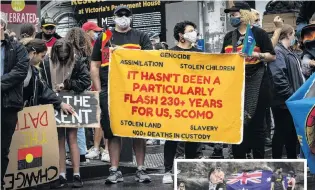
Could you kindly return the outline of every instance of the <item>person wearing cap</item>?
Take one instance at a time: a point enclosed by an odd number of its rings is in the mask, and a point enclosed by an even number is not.
[[[0,58],[1,86],[1,182],[2,190],[4,185],[4,176],[6,172],[9,162],[9,150],[13,135],[15,130],[18,117],[18,112],[23,109],[23,82],[26,77],[28,72],[29,62],[28,52],[22,44],[14,40],[10,40],[8,35],[4,33],[7,28],[8,23],[7,16],[4,12],[0,12],[0,22],[1,54]]]
[[[160,43],[160,40],[159,33],[153,32],[149,32],[148,35],[153,46],[158,43]]]
[[[95,42],[97,39],[99,35],[99,34],[102,30],[102,28],[98,27],[98,25],[96,23],[92,22],[87,22],[82,25],[82,29],[88,34],[91,40],[92,46],[94,46]]]
[[[61,38],[56,32],[56,25],[53,19],[48,17],[46,18],[42,18],[41,23],[41,28],[42,32],[39,32],[35,37],[35,38],[42,39],[46,41],[46,44],[49,49],[53,46],[56,41]]]
[[[102,37],[104,33],[97,39],[94,46],[91,61],[91,76],[95,89],[100,92],[101,121],[101,125],[103,129],[105,138],[108,139],[109,145],[110,162],[111,162],[110,174],[105,183],[111,184],[123,181],[122,173],[118,170],[121,148],[121,138],[113,135],[109,122],[108,103],[108,73],[109,59],[110,47],[119,48],[139,49],[144,50],[152,50],[153,48],[148,35],[142,31],[131,28],[132,12],[127,6],[118,6],[114,11],[114,17],[115,27],[112,31],[112,36],[109,43],[105,44],[102,44]],[[144,139],[136,138],[138,139],[133,139],[133,145],[138,167],[136,173],[136,181],[141,182],[150,182],[151,180],[146,171],[144,166],[146,143]]]
[[[264,158],[265,148],[265,134],[264,122],[265,114],[268,102],[268,92],[265,88],[266,83],[264,81],[265,77],[265,63],[270,62],[275,60],[275,52],[271,41],[267,33],[259,27],[251,26],[251,28],[256,44],[252,57],[241,53],[246,32],[247,24],[251,24],[255,23],[255,16],[251,11],[250,6],[245,2],[239,1],[235,1],[232,7],[223,11],[230,14],[230,23],[236,29],[230,32],[225,35],[222,48],[221,53],[234,53],[239,52],[240,56],[244,56],[246,65],[245,72],[246,76],[245,81],[246,88],[245,93],[244,118],[243,140],[241,144],[232,146],[232,150],[234,158],[239,159],[245,159],[247,150],[252,149],[254,158]],[[256,89],[258,85],[260,88]]]

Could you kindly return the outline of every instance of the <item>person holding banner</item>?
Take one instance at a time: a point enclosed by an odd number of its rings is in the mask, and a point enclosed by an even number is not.
[[[82,62],[75,56],[74,52],[74,48],[72,44],[68,42],[63,39],[58,39],[52,48],[51,52],[51,56],[49,59],[45,59],[41,69],[43,78],[52,89],[57,92],[64,91],[62,90],[72,91],[76,93],[80,93],[84,91],[90,87],[91,81],[88,69],[86,64]],[[80,156],[77,139],[77,128],[58,128],[59,151],[60,157],[60,169],[59,180],[52,184],[52,188],[58,188],[67,186],[66,173],[66,167],[65,162],[66,158],[65,145],[65,139],[66,141],[65,133],[68,136],[72,162],[73,170],[73,187],[82,187],[83,183],[81,179],[79,170],[80,166]]]
[[[280,35],[279,42],[275,49],[276,53],[276,60],[268,65],[272,77],[273,89],[273,94],[272,111],[274,115],[275,126],[275,130],[273,138],[272,149],[272,157],[276,159],[282,159],[282,152],[284,145],[286,149],[287,158],[293,159],[297,159],[296,145],[298,141],[293,119],[288,109],[285,105],[285,101],[297,91],[303,84],[305,80],[302,73],[301,66],[301,62],[299,58],[292,52],[290,48],[295,44],[295,32],[293,27],[284,23]]]
[[[110,184],[119,182],[123,182],[123,178],[122,173],[118,170],[121,148],[121,138],[114,135],[111,130],[110,123],[108,105],[108,86],[109,58],[110,52],[109,47],[148,50],[152,50],[153,48],[148,35],[141,31],[131,28],[132,12],[127,6],[117,6],[114,12],[115,29],[111,31],[107,29],[96,41],[93,49],[91,67],[91,76],[93,84],[96,90],[100,92],[100,106],[102,111],[101,116],[101,123],[104,133],[104,137],[108,139],[110,160],[111,164],[110,173],[109,177],[105,181],[105,183]],[[138,139],[133,139],[133,148],[136,155],[136,159],[138,167],[136,173],[136,181],[141,182],[150,182],[151,179],[148,175],[144,166],[146,144],[145,139],[136,138]]]
[[[195,23],[188,21],[182,21],[184,22],[177,23],[174,28],[174,33],[173,35],[176,41],[178,41],[177,45],[170,49],[170,50],[177,51],[187,51],[200,52],[202,51],[192,46],[192,44],[196,42],[197,38],[197,34],[196,29],[197,27]],[[165,142],[164,151],[164,161],[165,173],[163,177],[163,183],[166,184],[173,183],[173,181],[171,173],[178,143],[177,141],[167,141]],[[198,148],[200,147],[200,143],[190,142],[186,142],[185,145],[185,158],[188,159],[193,159],[198,158]]]
[[[18,113],[23,107],[23,81],[27,75],[29,64],[29,60],[27,52],[23,45],[16,41],[11,41],[8,35],[5,34],[5,29],[6,31],[8,25],[8,21],[6,13],[0,11],[0,27],[1,49],[1,57],[0,55],[1,67],[0,69],[1,73],[1,186],[3,189],[4,183],[4,176],[7,170],[9,162],[9,150],[12,139],[16,126],[18,118]]]
[[[234,158],[239,159],[245,159],[247,150],[251,148],[253,151],[253,158],[264,158],[265,148],[265,131],[264,122],[265,114],[268,103],[268,97],[265,79],[267,78],[265,75],[265,62],[270,62],[275,60],[275,52],[271,41],[266,31],[260,28],[250,25],[255,22],[255,15],[251,12],[251,8],[246,2],[240,1],[235,1],[234,6],[228,9],[225,9],[225,13],[230,13],[230,22],[232,26],[236,28],[235,30],[230,32],[225,35],[221,53],[234,53],[238,52],[241,56],[245,57],[246,68],[245,69],[245,92],[244,115],[244,123],[243,142],[239,145],[233,145],[232,150]],[[245,52],[241,52],[244,46],[247,46]],[[245,40],[246,33],[248,34]]]

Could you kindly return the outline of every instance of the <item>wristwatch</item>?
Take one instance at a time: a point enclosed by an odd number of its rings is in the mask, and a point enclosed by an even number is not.
[[[264,54],[260,53],[259,54],[259,59],[262,60],[265,58]]]

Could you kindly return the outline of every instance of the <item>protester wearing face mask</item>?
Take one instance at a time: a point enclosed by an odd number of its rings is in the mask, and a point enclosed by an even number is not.
[[[58,92],[65,90],[69,91],[73,91],[75,93],[80,93],[88,89],[91,85],[91,81],[88,69],[86,64],[81,62],[77,58],[74,53],[74,48],[72,44],[68,42],[63,39],[58,39],[52,48],[50,57],[45,59],[41,67],[41,75],[43,76],[43,80],[47,82],[48,86],[55,91]],[[72,187],[77,188],[82,187],[83,183],[81,179],[79,170],[80,166],[80,154],[78,146],[77,137],[78,128],[58,128],[59,152],[60,157],[59,164],[60,162],[59,171],[59,179],[54,182],[51,186],[51,188],[61,188],[67,186],[66,173],[66,167],[65,163],[66,159],[65,144],[66,139],[65,134],[67,135],[71,154],[71,159],[73,170],[73,180]]]
[[[101,161],[108,162],[109,162],[110,158],[109,159],[108,144],[108,140],[105,140],[102,128],[95,128],[94,131],[94,135],[91,136],[93,141],[92,147],[88,150],[88,154],[84,156],[88,159],[99,159],[99,158],[101,154]],[[92,46],[94,47],[94,45],[102,30],[102,28],[98,27],[96,23],[92,22],[87,22],[83,24],[82,28],[87,34],[90,38]],[[105,145],[105,149],[101,148],[101,144],[102,138]],[[91,130],[86,132],[93,134],[93,129],[90,128],[85,130]],[[91,90],[95,90],[95,89],[92,83],[92,85]]]
[[[253,158],[264,158],[265,148],[265,131],[264,122],[265,114],[268,103],[268,96],[265,79],[265,63],[275,60],[275,53],[270,39],[267,33],[262,29],[258,27],[252,27],[251,29],[255,39],[256,43],[252,57],[241,53],[246,32],[247,24],[254,23],[255,17],[251,10],[250,6],[245,2],[239,1],[235,1],[234,6],[228,9],[225,9],[225,13],[230,13],[230,24],[237,29],[228,33],[227,33],[224,39],[221,53],[234,53],[238,52],[241,56],[245,57],[245,61],[246,65],[245,70],[245,91],[244,114],[244,134],[242,143],[239,145],[233,145],[232,150],[234,158],[239,159],[245,159],[248,149],[253,149]]]
[[[121,150],[121,138],[114,136],[110,128],[108,108],[108,72],[109,60],[108,55],[110,52],[109,47],[148,50],[153,50],[152,45],[147,34],[139,30],[131,28],[132,12],[127,6],[118,6],[114,11],[114,16],[115,28],[112,32],[112,38],[110,39],[110,43],[102,44],[102,37],[99,37],[96,41],[93,49],[91,67],[91,76],[95,90],[100,91],[100,105],[102,113],[101,114],[101,123],[104,133],[104,137],[108,139],[109,145],[110,162],[111,162],[110,174],[104,183],[113,184],[111,183],[123,182],[123,178],[122,173],[118,170]],[[144,139],[137,138],[139,139],[133,139],[133,146],[136,157],[138,168],[137,168],[135,180],[139,182],[150,182],[151,180],[146,171],[144,166],[146,143]]]
[[[285,104],[285,102],[292,94],[298,90],[300,86],[304,83],[304,79],[301,68],[301,62],[299,57],[291,51],[291,47],[295,44],[295,32],[293,27],[284,23],[280,35],[279,42],[275,49],[276,53],[276,60],[268,64],[272,78],[273,90],[272,88],[273,94],[272,111],[274,116],[275,128],[272,145],[272,157],[276,159],[281,159],[283,147],[285,146],[288,159],[296,159],[297,157],[296,146],[298,141],[293,119],[288,109]]]
[[[48,48],[51,48],[57,40],[61,38],[56,32],[56,25],[53,19],[48,17],[46,18],[42,18],[41,24],[41,28],[42,32],[39,32],[35,37],[35,38],[42,39],[46,41],[46,44]]]
[[[98,27],[96,23],[92,22],[87,22],[82,25],[82,29],[87,33],[90,38],[92,45],[93,47],[95,43],[95,42],[97,39],[102,30],[102,28]]]
[[[192,46],[192,44],[196,42],[197,38],[197,34],[196,30],[197,26],[193,22],[187,21],[182,21],[184,22],[177,23],[174,28],[174,37],[177,42],[178,42],[177,45],[170,49],[170,50],[177,51],[185,51],[200,52],[202,51]],[[162,180],[164,184],[166,184],[173,183],[172,174],[173,163],[175,158],[176,151],[178,143],[177,141],[167,141],[165,142],[164,151],[164,161],[165,173]],[[185,145],[185,158],[188,159],[193,159],[198,158],[198,151],[197,151],[200,145],[200,143],[190,142],[186,142]]]
[[[256,9],[251,9],[251,13],[252,11],[255,16],[255,20],[254,21],[253,26],[258,27],[262,28],[261,27],[261,25],[260,21],[261,23],[260,15],[259,11],[255,10]]]

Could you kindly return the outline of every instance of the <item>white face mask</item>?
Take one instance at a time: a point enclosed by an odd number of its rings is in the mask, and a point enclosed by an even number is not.
[[[195,43],[197,39],[197,32],[195,31],[191,32],[188,32],[183,35],[183,38],[188,41],[192,43]]]
[[[119,28],[124,29],[128,29],[126,28],[130,27],[131,22],[131,18],[124,16],[122,17],[116,17],[114,21],[115,21],[115,23]]]

